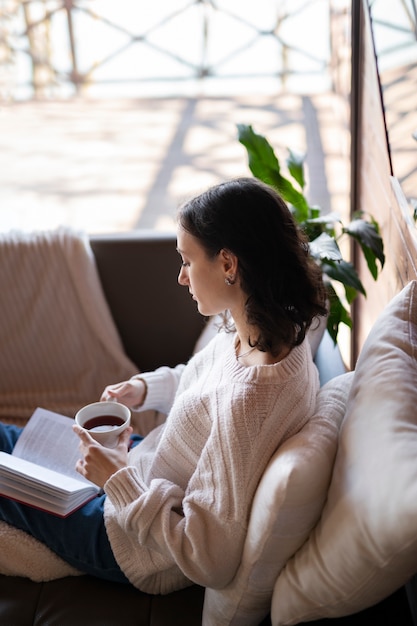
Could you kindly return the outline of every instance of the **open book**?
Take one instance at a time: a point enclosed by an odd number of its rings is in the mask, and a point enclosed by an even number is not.
[[[76,460],[80,458],[79,439],[72,429],[73,419],[38,407],[23,430],[11,454],[0,452],[0,494],[23,503],[48,511],[61,517],[65,517],[94,497],[100,492],[100,488],[86,479],[75,470]]]

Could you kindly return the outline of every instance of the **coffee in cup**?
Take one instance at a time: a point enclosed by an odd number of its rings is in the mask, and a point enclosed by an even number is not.
[[[89,432],[90,435],[98,442],[104,446],[109,447],[116,447],[120,434],[130,425],[131,415],[130,409],[124,405],[113,401],[100,401],[82,407],[75,415],[75,420],[78,425]]]

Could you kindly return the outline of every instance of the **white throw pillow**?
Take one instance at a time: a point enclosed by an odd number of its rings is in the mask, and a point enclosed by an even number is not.
[[[278,574],[286,562],[303,543],[318,520],[325,500],[335,457],[340,426],[344,415],[353,374],[346,373],[330,381],[319,391],[315,414],[302,430],[285,442],[273,456],[260,482],[254,500],[241,565],[232,583],[223,590],[206,589],[203,616],[203,626],[244,625],[253,626],[261,621],[269,611],[273,587]]]
[[[365,342],[357,363],[327,501],[320,521],[305,544],[290,560],[278,578],[274,589],[271,615],[273,626],[290,625],[321,618],[337,617],[357,612],[382,600],[404,584],[417,570],[417,284],[414,280],[406,286],[388,305],[379,317]]]

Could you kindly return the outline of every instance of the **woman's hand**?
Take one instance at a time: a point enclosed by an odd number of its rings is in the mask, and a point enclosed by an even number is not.
[[[132,379],[130,380],[107,386],[103,392],[101,397],[101,401],[111,400],[115,400],[131,408],[137,406],[141,406],[145,398],[147,389],[145,382],[141,379]]]
[[[83,458],[78,460],[76,464],[76,470],[82,475],[92,482],[102,488],[108,479],[115,473],[128,465],[128,449],[129,437],[133,431],[132,427],[127,427],[121,434],[117,446],[113,448],[107,448],[95,441],[87,431],[74,424],[73,429],[80,439],[80,443],[79,448]]]

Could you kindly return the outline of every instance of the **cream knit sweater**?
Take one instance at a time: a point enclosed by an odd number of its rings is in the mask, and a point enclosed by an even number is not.
[[[151,432],[129,455],[130,465],[113,475],[106,483],[105,523],[114,554],[123,572],[135,586],[147,592],[164,594],[194,582],[206,587],[221,588],[232,579],[240,562],[252,501],[259,481],[271,456],[280,444],[300,429],[313,413],[319,384],[308,341],[297,347],[280,363],[273,365],[245,367],[235,358],[235,335],[221,332],[185,366],[172,369],[164,367],[145,375],[148,391],[146,402],[141,409],[153,408],[169,414],[166,423]]]

